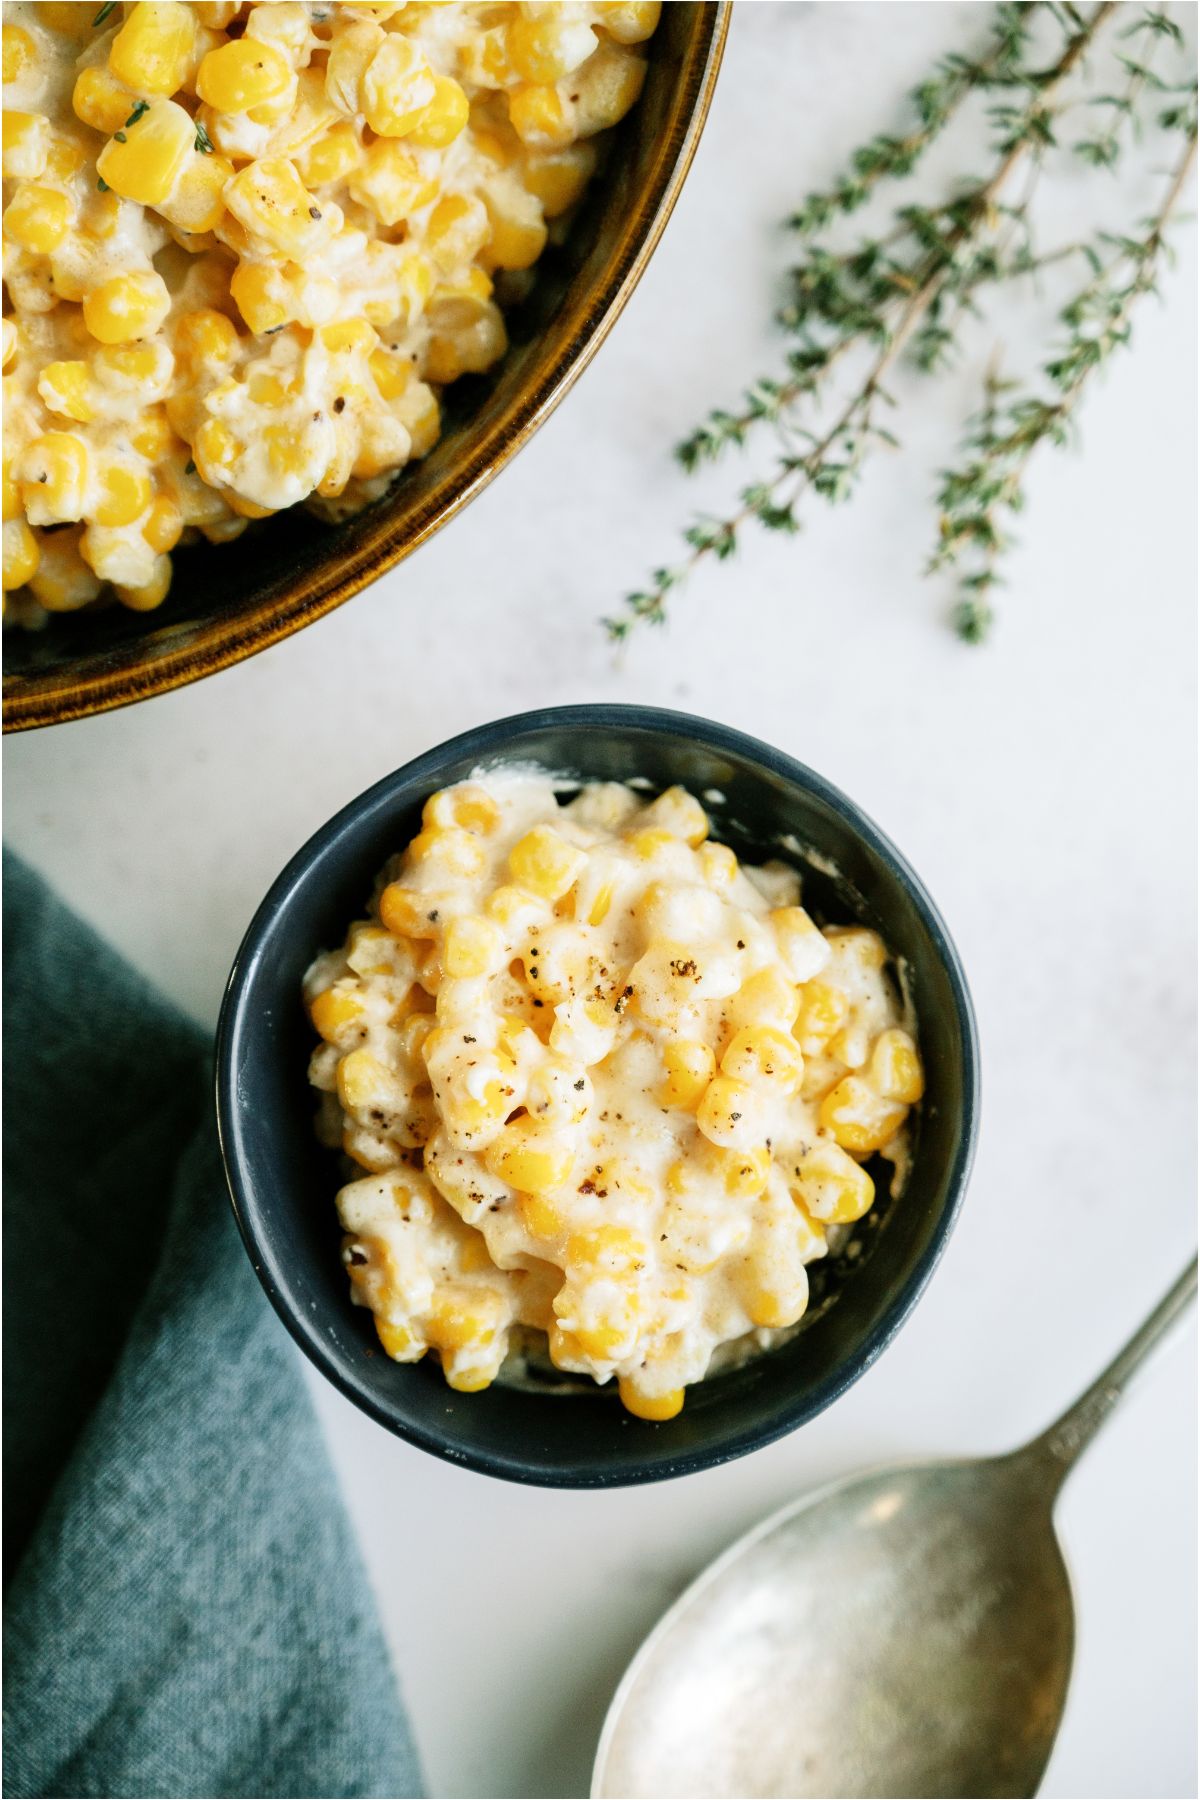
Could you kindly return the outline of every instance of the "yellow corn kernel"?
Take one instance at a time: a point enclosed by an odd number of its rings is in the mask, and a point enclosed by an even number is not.
[[[30,523],[42,525],[76,521],[82,518],[87,483],[88,453],[83,441],[72,434],[52,432],[35,439],[25,450],[20,459],[22,501]]]
[[[317,245],[325,234],[321,211],[303,185],[293,165],[285,159],[263,159],[245,166],[225,187],[225,206],[248,231],[288,258],[303,262],[305,255]]]
[[[100,177],[118,194],[139,204],[156,207],[170,196],[186,164],[195,153],[196,128],[193,119],[182,106],[168,99],[155,99],[140,117],[128,123],[100,152],[96,165]]]
[[[878,933],[866,927],[830,927],[824,935],[834,950],[847,955],[864,970],[882,970],[887,962],[888,955],[886,946]]]
[[[33,532],[23,518],[14,518],[3,523],[3,590],[9,591],[25,584],[34,576],[38,568],[40,557],[38,542]]]
[[[89,400],[90,372],[88,364],[80,360],[51,362],[43,368],[37,382],[38,392],[48,409],[85,424],[94,418],[94,409]]]
[[[132,448],[149,463],[157,464],[165,458],[176,442],[175,436],[163,407],[156,405],[151,407],[130,427],[129,436]]]
[[[363,1003],[356,984],[338,983],[315,996],[309,1009],[312,1022],[319,1035],[328,1043],[339,1046],[347,1042],[353,1042],[364,1015]]]
[[[400,137],[408,135],[419,125],[426,110],[438,95],[435,77],[426,59],[412,42],[404,36],[393,33],[385,37],[367,66],[361,82],[362,109],[372,130],[382,137]]]
[[[541,1195],[562,1186],[570,1175],[574,1160],[574,1151],[570,1143],[548,1132],[527,1115],[509,1123],[484,1152],[485,1165],[494,1176],[523,1192]]]
[[[522,1223],[531,1236],[541,1239],[551,1240],[560,1236],[566,1228],[562,1215],[544,1196],[523,1192],[518,1195],[518,1208]]]
[[[595,37],[589,32],[581,43],[570,28],[565,29],[560,17],[555,17],[555,8],[539,12],[538,16],[519,15],[508,25],[505,36],[505,48],[509,65],[522,82],[551,86],[580,64],[595,47]]]
[[[131,610],[142,612],[154,610],[163,603],[169,590],[171,578],[171,566],[169,556],[158,556],[155,561],[153,573],[147,581],[137,586],[115,584],[114,591],[116,598],[125,606]]]
[[[764,1288],[752,1288],[745,1301],[747,1314],[755,1327],[765,1329],[782,1329],[797,1323],[807,1308],[808,1290],[806,1280],[801,1289],[784,1294]]]
[[[120,344],[153,336],[165,320],[170,308],[170,296],[164,280],[154,269],[116,274],[86,294],[83,303],[84,322],[92,336],[106,344]]]
[[[481,977],[490,973],[498,966],[504,952],[504,940],[498,928],[489,920],[480,916],[464,916],[452,920],[445,934],[442,959],[444,973],[452,979]]]
[[[681,839],[693,848],[698,848],[709,835],[709,820],[705,809],[695,797],[681,786],[675,785],[667,789],[652,802],[643,815],[647,826]]]
[[[437,934],[438,896],[415,890],[395,881],[384,888],[380,897],[379,906],[381,920],[385,928],[393,935],[418,939],[433,939]]]
[[[2,51],[3,81],[5,85],[20,81],[24,75],[34,67],[37,57],[37,49],[32,36],[19,25],[4,24],[0,37],[0,51]]]
[[[395,1098],[398,1082],[386,1067],[366,1049],[354,1049],[342,1058],[337,1067],[337,1091],[342,1104],[351,1115],[362,1112],[370,1113],[385,1109]]]
[[[625,1226],[616,1224],[602,1224],[590,1230],[572,1233],[566,1245],[565,1262],[573,1268],[618,1275],[640,1272],[649,1257],[648,1245],[640,1235]]]
[[[521,85],[510,93],[508,99],[510,122],[523,143],[536,150],[562,149],[570,144],[575,134],[573,121],[569,111],[554,86],[538,85]]]
[[[598,22],[611,37],[624,44],[638,43],[647,40],[656,29],[661,12],[661,0],[600,0]]]
[[[414,864],[433,863],[446,872],[462,879],[471,879],[481,874],[486,860],[485,853],[472,834],[458,827],[451,827],[444,829],[423,829],[408,845],[407,857]]]
[[[515,846],[509,856],[509,867],[516,883],[547,901],[555,902],[566,894],[578,878],[586,863],[586,853],[571,844],[550,826],[539,825],[532,828]]]
[[[37,254],[48,254],[57,248],[67,235],[71,221],[71,206],[67,196],[54,189],[31,183],[22,184],[3,215],[3,233],[10,241]]]
[[[369,359],[369,366],[381,399],[389,401],[399,398],[405,391],[412,379],[412,363],[406,358],[380,349],[373,352]]]
[[[425,1354],[427,1346],[421,1343],[408,1326],[375,1316],[375,1326],[379,1340],[386,1354],[394,1360],[408,1362],[420,1360]]]
[[[3,173],[6,178],[32,179],[41,174],[45,168],[50,142],[49,121],[42,115],[5,109],[3,116]]]
[[[679,841],[675,835],[667,830],[650,827],[633,830],[625,840],[630,853],[641,860],[654,861],[676,850]]]
[[[866,1079],[883,1098],[909,1106],[916,1104],[922,1097],[924,1090],[923,1069],[915,1043],[908,1033],[897,1027],[882,1032],[876,1040],[868,1065]]]
[[[875,1191],[871,1175],[836,1143],[822,1142],[817,1144],[800,1159],[788,1178],[793,1198],[811,1217],[822,1223],[852,1223],[865,1215],[874,1201]]]
[[[491,230],[486,209],[479,197],[448,193],[432,209],[426,229],[426,245],[436,265],[446,273],[470,263],[486,241]]]
[[[560,150],[530,155],[526,160],[523,173],[524,185],[540,204],[545,219],[554,219],[566,212],[580,199],[595,168],[595,151],[590,144],[574,144]]]
[[[493,1288],[447,1286],[437,1294],[425,1322],[425,1332],[431,1345],[443,1351],[483,1347],[494,1342],[498,1332],[503,1328],[506,1310],[503,1296]]]
[[[455,826],[481,836],[491,835],[501,823],[500,808],[483,787],[470,783],[461,783],[436,793],[426,802],[422,816],[423,826],[442,828]]]
[[[188,73],[195,37],[195,22],[190,7],[175,0],[139,0],[128,13],[110,48],[109,67],[116,77],[142,93],[170,96],[182,85]]]
[[[197,71],[196,90],[201,100],[220,113],[242,113],[277,99],[287,92],[292,82],[292,69],[279,50],[257,38],[245,36],[239,39],[231,39],[205,55]]]
[[[146,512],[152,500],[152,486],[144,472],[122,463],[111,463],[101,472],[97,485],[99,496],[87,516],[95,523],[104,527],[118,527],[131,524]]]
[[[44,168],[45,177],[65,183],[81,170],[88,159],[88,150],[74,137],[56,135],[51,138]]]
[[[702,1133],[713,1143],[730,1148],[744,1148],[756,1143],[760,1135],[759,1124],[762,1109],[754,1090],[725,1074],[717,1074],[709,1085],[697,1108],[697,1123]]]
[[[726,1192],[732,1199],[748,1199],[757,1197],[766,1188],[771,1166],[771,1156],[766,1147],[760,1145],[744,1151],[721,1149],[714,1151],[714,1163]]]
[[[3,522],[21,516],[21,501],[19,485],[13,473],[12,458],[5,458],[3,462]]]
[[[575,1353],[599,1362],[609,1361],[629,1348],[636,1323],[636,1309],[632,1302],[622,1309],[615,1320],[594,1325],[578,1325],[572,1333],[561,1333],[560,1337],[573,1344]]]
[[[224,215],[223,188],[234,173],[234,166],[228,158],[216,153],[197,154],[184,167],[169,199],[160,203],[159,212],[181,231],[194,234],[206,233],[215,229]]]
[[[753,1026],[743,1028],[737,1032],[722,1056],[721,1067],[723,1074],[748,1084],[769,1087],[790,1095],[797,1090],[803,1078],[803,1057],[793,1037],[769,1027]]]
[[[87,6],[78,4],[78,0],[39,0],[36,8],[39,20],[53,31],[78,39],[90,37],[94,27],[94,14],[89,12]]]
[[[81,527],[68,527],[45,535],[39,544],[40,560],[36,573],[30,579],[31,590],[42,606],[53,612],[71,612],[89,604],[98,597],[102,584],[80,555]]]
[[[105,67],[93,65],[82,70],[76,78],[72,95],[72,106],[76,116],[84,123],[109,137],[121,129],[128,129],[131,114],[138,105],[138,97]]]
[[[586,137],[615,125],[636,102],[645,79],[646,63],[641,57],[629,53],[616,45],[602,43],[586,66],[576,74],[572,126],[575,136]]]
[[[369,146],[363,155],[361,165],[350,185],[352,197],[371,209],[382,224],[391,227],[406,219],[437,196],[438,183],[424,172],[406,144],[394,139],[381,138]]]
[[[619,1397],[626,1410],[638,1418],[653,1422],[663,1422],[676,1416],[683,1407],[685,1395],[683,1389],[676,1389],[658,1393],[648,1393],[639,1385],[636,1377],[618,1376]]]
[[[269,333],[293,321],[296,315],[296,295],[283,270],[253,263],[240,263],[230,279],[230,293],[246,324],[254,333]]]
[[[160,495],[152,504],[149,516],[142,527],[142,534],[152,550],[157,554],[167,554],[178,544],[183,531],[182,513],[176,503],[168,495]]]
[[[490,223],[490,234],[483,253],[490,268],[520,270],[530,268],[541,255],[547,240],[547,232],[540,205],[534,196],[528,194],[521,196],[525,204],[518,207],[512,204],[510,196],[506,194],[502,205],[495,196],[484,196]]]
[[[783,1032],[791,1031],[800,1007],[800,997],[796,986],[776,967],[768,967],[757,972],[748,979],[733,997],[729,1006],[729,1019],[736,1029],[746,1026],[764,1026]]]
[[[174,324],[176,349],[179,356],[198,366],[228,362],[236,353],[239,341],[237,330],[230,319],[213,308],[200,308],[182,314]],[[232,277],[235,283],[240,270]]]
[[[798,983],[806,982],[816,976],[830,959],[830,950],[826,939],[802,906],[775,908],[769,916],[780,955],[792,979]]]
[[[800,1008],[793,1032],[806,1055],[816,1055],[845,1024],[849,1017],[850,1007],[846,995],[839,989],[818,979],[804,983],[800,993]]]
[[[868,1155],[888,1145],[905,1120],[906,1106],[882,1098],[858,1075],[847,1075],[824,1097],[819,1110],[820,1125],[845,1149],[857,1155]]]
[[[715,1057],[710,1047],[702,1041],[694,1039],[679,1039],[667,1043],[663,1052],[666,1079],[659,1091],[660,1104],[694,1111],[715,1073]]]
[[[348,120],[339,120],[295,157],[297,169],[306,186],[312,188],[344,179],[360,165],[363,153],[355,128]]]
[[[369,353],[378,343],[377,335],[371,326],[361,319],[347,319],[322,326],[319,335],[324,345],[331,353]]]
[[[456,80],[442,75],[434,75],[434,96],[423,109],[415,125],[406,133],[407,141],[419,148],[444,148],[457,138],[467,124],[470,108],[466,93]]]

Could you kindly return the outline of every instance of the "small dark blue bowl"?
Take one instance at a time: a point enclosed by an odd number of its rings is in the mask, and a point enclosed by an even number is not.
[[[600,705],[551,709],[509,718],[466,733],[391,774],[341,811],[302,848],[275,882],[250,925],[229,979],[217,1038],[217,1109],[222,1148],[237,1221],[254,1267],[285,1325],[320,1370],[380,1424],[441,1457],[499,1477],[564,1488],[619,1485],[683,1475],[736,1457],[793,1430],[827,1407],[863,1373],[897,1333],[931,1276],[961,1204],[973,1154],[978,1106],[977,1042],[970,998],[956,951],[928,894],[893,845],[846,797],[809,769],[746,735],[703,719],[654,709]],[[314,1041],[300,998],[301,977],[316,952],[341,943],[349,920],[360,915],[380,867],[417,831],[422,804],[432,792],[488,764],[529,761],[577,780],[643,780],[656,790],[678,782],[705,798],[718,837],[752,862],[785,854],[803,875],[805,904],[821,923],[860,922],[876,928],[901,962],[918,1020],[928,1086],[916,1123],[911,1174],[900,1198],[881,1197],[839,1258],[813,1267],[813,1300],[804,1328],[786,1346],[690,1389],[680,1416],[651,1425],[627,1415],[612,1392],[533,1392],[497,1386],[470,1396],[451,1391],[433,1361],[399,1366],[381,1353],[368,1312],[350,1304],[333,1196],[340,1182],[336,1158],[316,1144],[306,1066]]]

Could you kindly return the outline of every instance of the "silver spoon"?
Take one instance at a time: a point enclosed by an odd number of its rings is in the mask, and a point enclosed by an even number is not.
[[[592,1794],[616,1799],[779,1796],[1029,1796],[1037,1791],[1061,1721],[1072,1663],[1074,1619],[1070,1585],[1051,1519],[1055,1498],[1068,1471],[1121,1396],[1134,1372],[1196,1293],[1196,1259],[1112,1363],[1062,1417],[1026,1447],[998,1458],[894,1467],[838,1483],[788,1506],[743,1537],[706,1570],[659,1622],[629,1667],[609,1709],[595,1765]]]

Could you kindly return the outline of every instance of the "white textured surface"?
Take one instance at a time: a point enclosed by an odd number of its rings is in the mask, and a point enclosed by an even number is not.
[[[318,1400],[377,1586],[435,1795],[581,1795],[607,1697],[625,1661],[664,1605],[730,1537],[801,1488],[890,1457],[1002,1448],[1030,1432],[1084,1383],[1172,1279],[1194,1243],[1193,1113],[1195,308],[1193,245],[1136,326],[1136,343],[1087,402],[1083,453],[1038,462],[999,633],[982,654],[962,649],[940,623],[944,594],[917,574],[928,547],[930,480],[976,390],[992,341],[981,333],[959,379],[918,399],[905,454],[875,465],[848,511],[814,515],[802,542],[750,539],[738,564],[698,578],[671,634],[637,641],[618,670],[593,621],[668,553],[695,497],[664,452],[674,438],[766,364],[768,276],[782,252],[772,224],[888,110],[935,50],[978,33],[982,8],[742,6],[694,174],[649,274],[592,371],[536,441],[454,527],[361,598],[293,640],[214,680],[122,713],[8,743],[8,838],[166,990],[207,1021],[253,905],[290,852],[338,806],[381,774],[467,725],[538,704],[600,698],[672,704],[746,727],[815,765],[861,802],[913,859],[945,912],[973,982],[982,1036],[986,1104],[979,1160],[963,1221],[920,1311],[882,1361],[829,1415],[771,1450],[684,1483],[593,1496],[525,1491],[462,1473],[391,1440],[321,1385]],[[1168,1349],[1072,1479],[1059,1519],[1079,1593],[1079,1655],[1067,1720],[1044,1791],[1066,1796],[1195,1794],[1195,1339],[1190,1330]]]

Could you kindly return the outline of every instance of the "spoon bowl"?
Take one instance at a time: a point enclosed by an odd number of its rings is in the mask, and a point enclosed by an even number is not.
[[[612,1703],[597,1755],[592,1792],[598,1797],[742,1796],[1027,1796],[1035,1793],[1050,1757],[1066,1701],[1075,1637],[1071,1587],[1051,1515],[1062,1480],[1155,1344],[1196,1293],[1196,1261],[1095,1383],[1056,1424],[1023,1449],[1001,1457],[896,1466],[838,1483],[790,1505],[743,1537],[698,1578],[652,1632],[629,1668]]]

